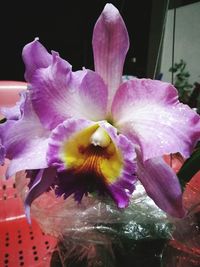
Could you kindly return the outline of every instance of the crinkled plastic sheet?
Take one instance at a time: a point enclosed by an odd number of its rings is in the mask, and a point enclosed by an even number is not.
[[[200,267],[200,172],[198,172],[191,180],[187,185],[184,191],[183,198],[185,207],[188,212],[187,216],[179,220],[173,222],[175,229],[173,233],[173,240],[171,240],[165,248],[163,255],[163,267]]]
[[[53,190],[45,193],[33,202],[31,208],[31,216],[36,219],[45,233],[52,235],[58,238],[59,242],[59,252],[64,263],[68,259],[74,257],[80,260],[87,259],[87,266],[113,266],[114,257],[112,247],[113,243],[122,243],[122,240],[130,240],[134,241],[164,239],[169,239],[173,230],[172,225],[164,212],[158,208],[150,198],[146,194],[142,185],[138,182],[130,203],[129,207],[125,209],[118,209],[112,200],[91,195],[83,198],[81,204],[77,204],[71,196],[65,200],[62,198],[56,198]],[[21,171],[17,176],[17,187],[24,198],[28,190],[27,185],[28,180]],[[106,253],[110,255],[109,258],[101,255]],[[105,263],[105,259],[110,259],[110,263]]]

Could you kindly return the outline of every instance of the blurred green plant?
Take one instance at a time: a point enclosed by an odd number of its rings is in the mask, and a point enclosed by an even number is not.
[[[179,96],[179,100],[183,103],[187,104],[192,108],[196,109],[196,110],[200,115],[200,83],[195,81],[192,85],[189,80],[190,76],[190,74],[188,70],[187,69],[187,65],[186,63],[182,58],[179,63],[175,63],[174,66],[169,69],[169,71],[174,73],[175,75],[174,86],[177,88]],[[178,175],[180,182],[183,188],[186,186],[186,185],[190,180],[200,169],[200,142],[199,142],[196,147],[191,156],[185,162],[180,170],[177,175]]]
[[[188,104],[191,108],[195,108],[199,114],[200,112],[200,83],[195,81],[192,85],[189,81],[190,75],[190,74],[188,70],[187,69],[187,64],[182,58],[179,63],[175,63],[174,66],[169,69],[169,71],[174,73],[175,77],[174,86],[177,88],[179,96],[179,100],[183,103]]]
[[[182,58],[179,63],[175,63],[174,66],[169,69],[169,71],[174,73],[175,74],[175,78],[174,85],[177,89],[179,94],[179,98],[181,102],[186,103],[188,103],[191,93],[192,95],[193,85],[189,83],[189,79],[190,75],[189,71],[187,71],[186,66],[187,65],[185,61]]]

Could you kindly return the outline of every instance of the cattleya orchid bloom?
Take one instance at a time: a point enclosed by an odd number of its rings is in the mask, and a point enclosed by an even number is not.
[[[28,84],[28,90],[22,94],[20,102],[12,109],[1,110],[7,118],[6,122],[0,126],[1,153],[0,158],[2,164],[5,157],[11,160],[7,172],[8,177],[21,170],[27,170],[32,179],[29,187],[29,191],[25,200],[26,213],[30,221],[30,206],[33,200],[51,187],[55,190],[56,195],[66,198],[73,194],[75,199],[80,202],[83,196],[95,191],[100,194],[110,196],[120,209],[128,206],[130,197],[134,192],[134,184],[139,179],[149,195],[159,207],[172,216],[180,217],[184,215],[184,210],[182,204],[182,194],[178,179],[172,169],[163,160],[163,155],[179,152],[185,158],[189,157],[199,137],[200,123],[199,116],[186,105],[179,103],[176,89],[169,83],[148,79],[133,79],[122,83],[123,64],[129,47],[129,39],[126,27],[117,9],[111,4],[107,4],[95,25],[93,35],[93,47],[95,71],[85,69],[73,72],[70,64],[61,58],[57,52],[48,53],[41,43],[36,39],[24,47],[22,55],[26,68],[25,77]]]

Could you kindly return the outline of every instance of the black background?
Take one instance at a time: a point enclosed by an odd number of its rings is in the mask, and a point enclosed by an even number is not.
[[[83,66],[93,69],[93,61],[92,48],[91,44],[93,27],[103,8],[107,1],[102,0],[68,1],[49,1],[44,2],[42,1],[28,1],[24,2],[18,1],[9,2],[4,3],[4,7],[1,11],[0,20],[0,35],[1,33],[0,48],[1,55],[0,64],[0,80],[24,80],[24,67],[21,56],[21,52],[25,44],[31,42],[35,37],[39,37],[40,41],[49,51],[53,50],[59,52],[61,56],[72,64],[74,70],[78,70]],[[124,73],[138,76],[145,77],[146,73],[146,68],[148,41],[148,33],[150,24],[151,6],[152,0],[146,0],[136,1],[134,0],[110,1],[114,4],[120,11],[128,29],[131,45],[126,60]],[[137,57],[136,63],[133,63],[132,57]]]
[[[24,67],[21,56],[22,49],[28,43],[34,40],[35,37],[39,37],[41,42],[49,51],[53,50],[59,52],[61,56],[72,64],[74,70],[81,69],[83,65],[87,68],[93,69],[93,59],[91,41],[94,24],[108,1],[102,0],[75,0],[29,1],[7,1],[0,6],[0,76],[0,80],[24,80]],[[126,24],[129,33],[130,41],[130,48],[125,62],[124,71],[125,74],[134,75],[140,77],[151,77],[150,73],[152,73],[154,68],[157,55],[157,48],[159,44],[162,25],[162,19],[163,7],[168,0],[111,0],[109,2],[114,4],[119,10]],[[198,1],[190,0],[170,0],[169,3],[169,8],[190,4]],[[152,65],[152,70],[148,70],[148,64]],[[149,38],[151,33],[154,38]],[[136,62],[133,62],[133,58],[136,58]]]

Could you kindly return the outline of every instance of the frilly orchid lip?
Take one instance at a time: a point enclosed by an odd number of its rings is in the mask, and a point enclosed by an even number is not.
[[[129,45],[129,39],[126,27],[117,9],[111,4],[107,4],[97,21],[94,28],[92,44],[94,55],[95,71],[85,69],[73,72],[70,64],[61,58],[57,52],[49,53],[37,39],[25,46],[22,54],[26,69],[25,77],[29,85],[27,91],[11,113],[5,111],[8,120],[0,126],[0,159],[2,163],[5,157],[11,160],[8,172],[8,176],[20,170],[36,170],[37,175],[33,175],[31,185],[25,201],[27,215],[30,221],[30,206],[32,201],[53,185],[56,194],[65,198],[72,194],[79,203],[83,196],[96,190],[100,194],[110,196],[116,203],[119,208],[125,208],[129,203],[129,198],[134,192],[134,184],[137,178],[141,181],[147,193],[159,207],[172,216],[180,217],[184,216],[184,210],[182,204],[182,194],[178,180],[174,172],[162,159],[163,155],[178,152],[187,158],[199,139],[200,127],[200,117],[187,106],[179,103],[176,89],[168,83],[147,79],[138,79],[122,82],[123,65]]]
[[[49,165],[57,168],[59,181],[63,186],[58,187],[56,191],[58,195],[64,195],[65,198],[72,193],[75,193],[75,198],[80,201],[84,193],[94,191],[93,188],[101,194],[107,193],[109,195],[114,199],[119,207],[126,207],[128,204],[128,195],[132,193],[134,189],[135,175],[135,166],[134,162],[136,156],[133,144],[124,136],[120,134],[118,136],[116,129],[106,122],[102,121],[97,124],[90,121],[73,119],[68,119],[53,130],[50,140],[47,155]],[[93,144],[93,138],[98,131],[99,138],[104,140],[103,146]]]

